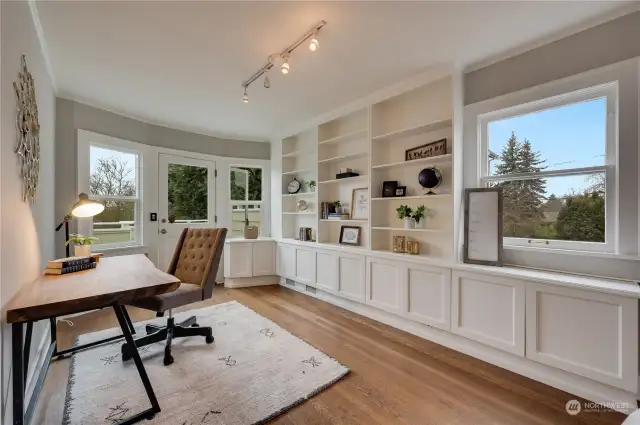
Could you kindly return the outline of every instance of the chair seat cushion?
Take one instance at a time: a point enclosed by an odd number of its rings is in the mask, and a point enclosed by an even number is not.
[[[147,298],[136,300],[127,304],[137,307],[158,312],[164,312],[171,309],[197,302],[203,300],[203,293],[202,289],[199,285],[187,283],[182,283],[176,291]]]

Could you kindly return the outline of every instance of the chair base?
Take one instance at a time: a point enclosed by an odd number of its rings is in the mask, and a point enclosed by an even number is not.
[[[147,335],[134,340],[136,347],[141,347],[160,342],[166,341],[165,352],[163,362],[167,366],[173,363],[174,359],[171,353],[171,343],[174,338],[197,336],[203,336],[207,344],[213,343],[214,339],[211,327],[200,327],[196,322],[196,317],[191,317],[176,325],[172,316],[167,319],[167,326],[163,327],[152,325],[146,325],[146,331]],[[129,344],[125,343],[121,348],[122,357],[123,361],[129,361],[132,357]]]

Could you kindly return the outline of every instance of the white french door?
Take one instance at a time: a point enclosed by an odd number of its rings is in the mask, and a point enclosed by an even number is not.
[[[158,248],[158,267],[163,270],[167,270],[179,237],[183,229],[189,227],[211,228],[216,227],[217,216],[215,206],[215,162],[182,156],[163,154],[159,154],[159,206],[158,219],[159,223]]]

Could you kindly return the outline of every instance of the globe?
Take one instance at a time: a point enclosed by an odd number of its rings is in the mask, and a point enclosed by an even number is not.
[[[438,187],[442,182],[442,175],[440,171],[436,167],[432,167],[421,170],[418,176],[418,181],[420,185],[424,188],[429,190],[424,194],[434,194],[433,189]]]

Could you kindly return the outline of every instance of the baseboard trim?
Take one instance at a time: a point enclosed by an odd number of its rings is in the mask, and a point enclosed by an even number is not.
[[[281,278],[279,283],[282,287],[296,291],[332,304],[436,343],[502,368],[596,403],[616,402],[620,404],[627,403],[632,407],[628,409],[615,405],[620,412],[628,415],[636,410],[637,403],[636,394],[619,389],[548,366],[536,362],[525,357],[521,357],[468,339],[445,331],[415,322],[361,303],[348,300],[318,289],[315,294],[305,291],[305,285],[297,282],[293,285],[285,284],[285,279]]]
[[[241,288],[258,286],[275,285],[279,284],[279,276],[257,276],[259,277],[237,278],[225,278],[224,284],[225,288]]]

